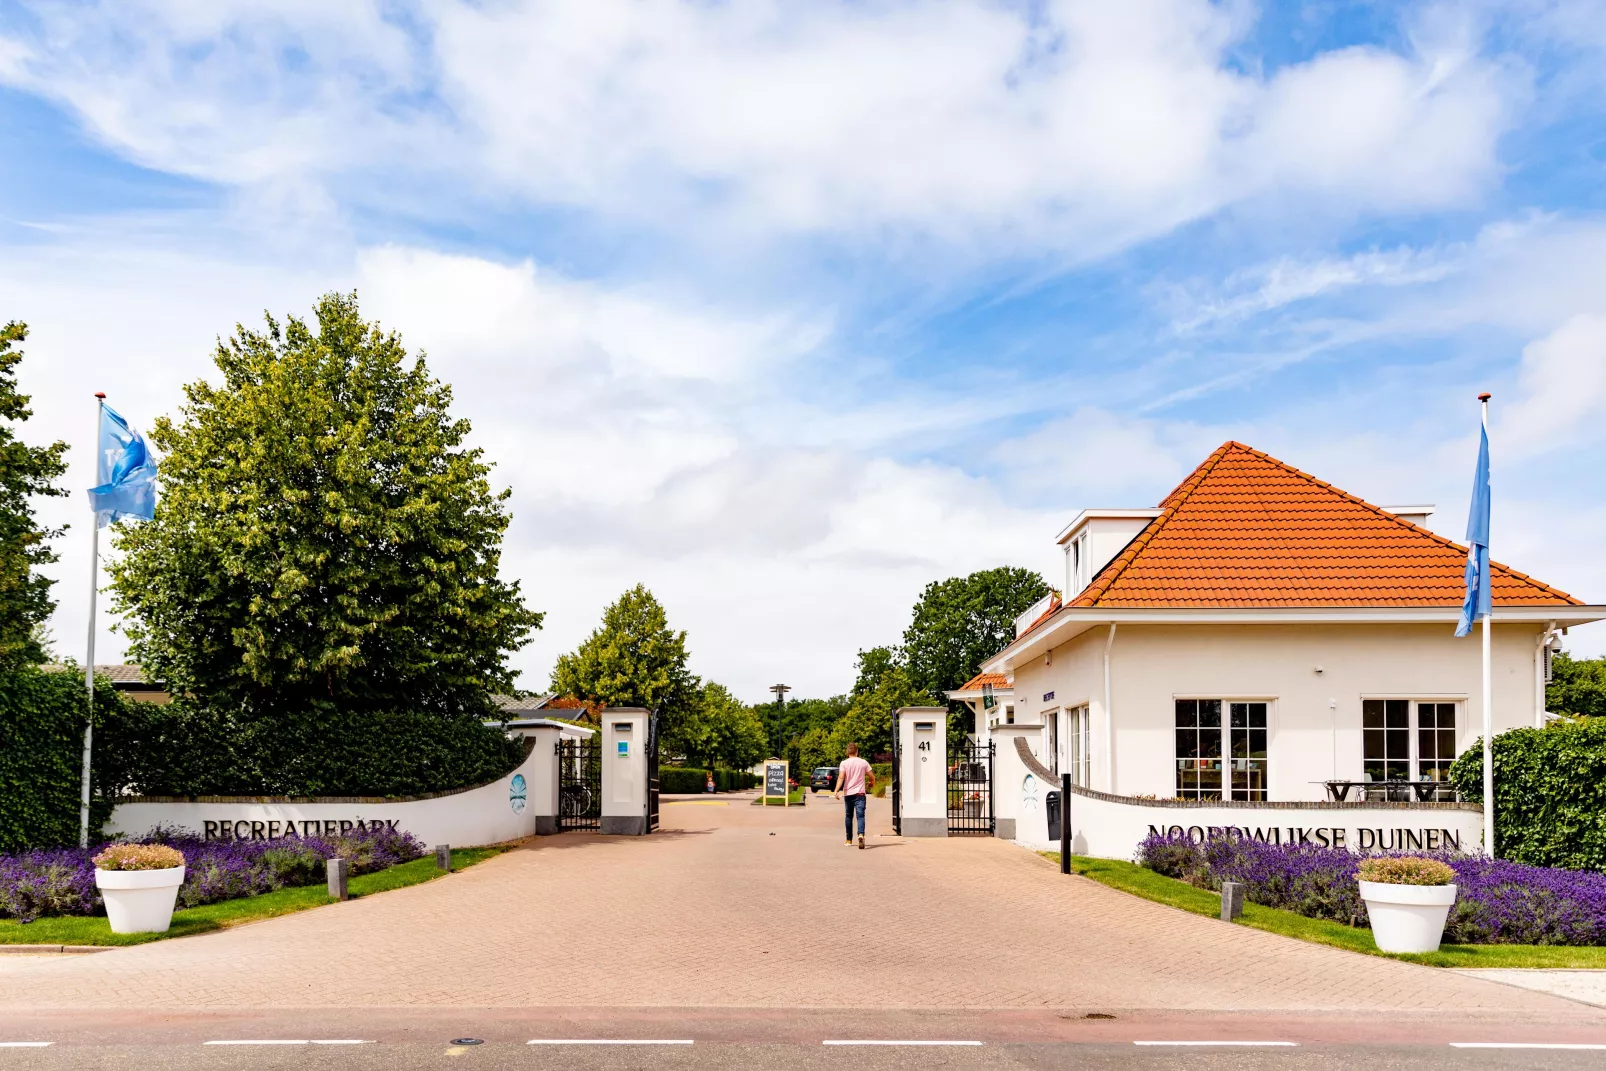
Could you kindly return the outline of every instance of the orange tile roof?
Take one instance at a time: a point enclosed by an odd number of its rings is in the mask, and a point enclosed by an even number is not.
[[[1222,445],[1159,505],[1163,511],[1069,605],[1075,607],[1138,608],[1148,607],[1459,606],[1463,598],[1466,549],[1243,444],[1230,441]],[[1493,566],[1493,601],[1500,606],[1582,605],[1576,598],[1495,562]]]
[[[1008,675],[992,673],[980,673],[954,690],[962,692],[977,690],[989,685],[996,689],[1008,689],[1013,686]]]

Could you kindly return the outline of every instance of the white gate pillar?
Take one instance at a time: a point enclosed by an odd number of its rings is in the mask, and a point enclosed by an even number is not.
[[[640,708],[605,708],[600,713],[602,724],[601,788],[602,792],[600,830],[602,834],[627,835],[643,835],[649,832],[648,810],[648,770],[647,757],[649,712]]]
[[[527,805],[534,819],[534,832],[538,835],[551,835],[558,832],[557,821],[559,793],[559,743],[563,737],[562,731],[555,726],[537,726],[527,734],[534,740],[532,756],[536,761],[531,764],[531,772],[527,789]]]
[[[948,829],[946,738],[948,710],[944,707],[908,707],[897,710],[895,730],[899,735],[898,742],[901,816],[900,823],[902,835],[908,837],[946,837]]]

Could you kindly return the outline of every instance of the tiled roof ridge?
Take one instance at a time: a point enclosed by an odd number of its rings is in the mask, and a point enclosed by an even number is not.
[[[1092,607],[1137,556],[1164,527],[1211,470],[1235,447],[1250,449],[1243,444],[1230,440],[1216,449],[1161,501],[1160,507],[1164,512],[1152,521],[1126,546],[1121,553],[1101,570],[1081,593],[1064,605],[1076,607]]]
[[[1239,442],[1230,441],[1221,448],[1235,447],[1287,471],[1368,510],[1378,516],[1425,536],[1465,556],[1468,547],[1389,512],[1353,494],[1264,452]],[[1582,600],[1518,570],[1491,559],[1490,564],[1491,570],[1500,569],[1509,577],[1521,580],[1550,594],[1567,600],[1575,605],[1583,605]]]
[[[969,691],[975,688],[979,688],[991,682],[996,689],[1000,682],[1006,687],[1010,684],[1008,674],[979,672],[953,691]]]

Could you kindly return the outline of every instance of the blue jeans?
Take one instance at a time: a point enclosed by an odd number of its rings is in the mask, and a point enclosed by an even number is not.
[[[863,836],[865,832],[866,798],[865,794],[844,795],[846,839],[851,840],[854,834],[853,826],[856,814],[859,835]]]

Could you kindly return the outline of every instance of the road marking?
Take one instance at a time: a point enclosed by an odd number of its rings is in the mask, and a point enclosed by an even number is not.
[[[693,1040],[685,1039],[531,1039],[526,1044],[533,1045],[694,1045]]]
[[[1512,1042],[1451,1042],[1450,1047],[1469,1049],[1534,1049],[1557,1050],[1606,1050],[1606,1044],[1592,1043],[1534,1043]]]
[[[359,1039],[230,1039],[226,1040],[210,1040],[203,1043],[205,1045],[232,1046],[314,1045],[349,1045],[372,1044],[372,1041]]]
[[[51,1041],[0,1041],[0,1048],[30,1048],[47,1047],[53,1044]]]
[[[1269,1040],[1136,1040],[1132,1043],[1138,1046],[1211,1046],[1215,1047],[1228,1046],[1264,1047],[1298,1047],[1298,1043],[1289,1041]]]
[[[871,1040],[852,1039],[848,1040],[823,1040],[821,1045],[830,1046],[982,1046],[984,1042],[972,1040]]]

